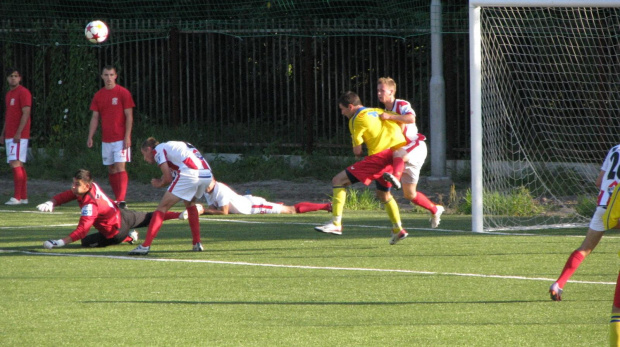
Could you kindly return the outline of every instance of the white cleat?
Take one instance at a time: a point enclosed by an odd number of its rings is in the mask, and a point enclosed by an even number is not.
[[[13,197],[12,197],[4,204],[7,205],[13,205],[28,204],[28,199],[22,199],[20,200]]]
[[[129,233],[129,236],[132,240],[128,242],[129,244],[133,245],[133,244],[138,242],[139,238],[139,236],[138,231],[134,230]]]
[[[342,226],[337,226],[331,222],[330,223],[320,226],[313,228],[317,231],[329,234],[338,235],[342,235]]]
[[[441,219],[441,215],[444,213],[445,209],[443,206],[439,205],[436,205],[437,209],[436,213],[432,215],[430,220],[431,222],[431,226],[432,228],[436,228],[439,226]]]
[[[408,233],[403,229],[396,233],[394,232],[392,232],[392,236],[389,243],[390,245],[394,245],[400,241],[404,239],[408,236]]]
[[[186,209],[184,212],[179,215],[178,219],[181,220],[187,220],[188,218],[188,213]],[[199,216],[203,214],[204,210],[204,208],[202,204],[196,204],[196,206],[198,213]]]
[[[141,245],[139,245],[136,248],[128,253],[130,255],[147,255],[150,249],[150,245],[145,247]]]
[[[198,243],[194,244],[192,250],[196,252],[202,252],[204,250],[202,245],[199,241]]]

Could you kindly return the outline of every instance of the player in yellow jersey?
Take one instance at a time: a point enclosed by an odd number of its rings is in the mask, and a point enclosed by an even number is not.
[[[402,227],[398,206],[390,192],[391,184],[383,179],[383,173],[392,171],[392,161],[393,151],[407,143],[399,124],[388,120],[382,120],[380,115],[386,111],[376,108],[367,108],[363,106],[359,97],[356,93],[348,91],[339,98],[339,107],[343,115],[349,119],[349,127],[352,138],[353,153],[359,158],[363,155],[362,144],[366,144],[368,155],[358,162],[350,166],[336,175],[332,180],[333,191],[332,206],[333,217],[331,222],[324,225],[315,227],[316,231],[337,235],[342,235],[342,218],[346,195],[346,187],[359,181],[368,186],[373,179],[376,183],[376,193],[378,198],[384,206],[392,225],[392,236],[390,241],[392,245],[407,237],[407,233]]]

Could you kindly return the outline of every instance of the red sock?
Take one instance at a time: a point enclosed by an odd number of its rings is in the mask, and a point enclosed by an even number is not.
[[[12,169],[13,173],[14,187],[14,198],[18,200],[21,200],[22,198],[21,194],[22,190],[23,178],[23,172],[20,167],[15,167],[13,168]]]
[[[130,242],[134,240],[129,236],[127,236],[125,240],[122,242]]]
[[[128,176],[126,171],[121,171],[116,174],[117,176],[117,185],[118,192],[114,192],[117,199],[117,201],[125,201],[126,199],[126,194],[128,183]]]
[[[164,214],[164,218],[163,219],[164,221],[172,219],[178,219],[178,217],[182,214],[179,212],[173,212],[169,211]]]
[[[564,267],[557,281],[558,284],[562,289],[566,283],[581,264],[585,257],[582,253],[577,250],[575,250],[568,258]]]
[[[109,174],[109,182],[112,190],[116,198],[118,195],[118,178],[117,174]],[[118,202],[118,199],[117,200]]]
[[[201,242],[200,233],[200,227],[198,213],[197,208],[195,205],[187,208],[189,225],[190,226],[190,230],[192,234],[192,243],[195,244],[199,242]]]
[[[27,189],[27,174],[24,166],[21,166],[22,176],[21,193],[21,199],[26,199],[28,198]]]
[[[156,236],[163,222],[164,217],[164,213],[160,211],[155,211],[152,216],[147,230],[147,234],[145,240],[142,245],[146,247],[151,245],[152,242]]]
[[[294,206],[296,213],[303,213],[321,210],[328,210],[330,205],[329,203],[321,204],[319,203],[301,202]]]
[[[433,214],[437,213],[437,208],[435,204],[430,201],[423,193],[419,192],[417,192],[415,198],[411,200],[411,202],[424,208],[428,210]]]
[[[401,179],[402,175],[405,165],[405,163],[402,157],[394,157],[392,167],[393,165],[393,175],[399,180]]]

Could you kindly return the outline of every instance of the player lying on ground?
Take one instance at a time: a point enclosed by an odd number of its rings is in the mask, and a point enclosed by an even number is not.
[[[37,206],[41,212],[52,212],[55,207],[76,200],[81,210],[81,215],[76,229],[64,238],[56,240],[48,240],[43,243],[44,248],[49,249],[63,246],[81,239],[81,247],[104,247],[125,242],[131,243],[138,241],[138,232],[134,230],[130,232],[130,229],[143,227],[149,225],[153,212],[141,212],[118,208],[92,179],[91,174],[88,170],[79,169],[74,176],[71,189],[54,196],[51,200]],[[179,212],[168,212],[163,219],[167,220],[178,218]],[[99,232],[88,235],[89,229],[94,226]]]
[[[278,203],[267,202],[263,197],[248,195],[240,195],[224,183],[220,182],[213,179],[205,191],[205,196],[208,208],[206,210],[202,205],[196,204],[199,214],[217,215],[238,214],[291,214],[311,212],[321,210],[331,212],[331,203],[319,203],[301,202],[293,206],[289,206]],[[180,219],[187,219],[187,210],[181,214]]]

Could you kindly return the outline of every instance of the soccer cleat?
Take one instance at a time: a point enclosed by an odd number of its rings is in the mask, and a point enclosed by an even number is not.
[[[139,236],[138,231],[134,230],[129,233],[129,236],[132,240],[128,242],[128,243],[132,245],[137,242],[138,242],[139,238]]]
[[[330,223],[320,226],[313,228],[317,231],[329,234],[338,235],[342,235],[342,226],[337,226],[331,222]]]
[[[136,248],[128,253],[130,255],[147,255],[150,249],[150,246],[146,246],[138,245]]]
[[[554,282],[550,287],[549,291],[551,300],[556,301],[560,301],[562,300],[561,296],[562,296],[563,289],[559,287],[558,283],[556,282]]]
[[[4,204],[7,205],[18,205],[22,204],[22,200],[17,199],[13,197],[12,197]],[[27,199],[26,202],[27,203],[28,203]]]
[[[21,199],[20,203],[23,204],[28,204],[29,203],[28,199]]]
[[[403,229],[398,232],[399,233],[392,232],[392,236],[389,243],[391,244],[389,245],[393,245],[404,239],[408,236],[408,233]]]
[[[196,252],[202,252],[204,250],[202,245],[199,241],[198,243],[194,244],[192,250]]]
[[[392,184],[393,188],[396,190],[400,190],[402,186],[399,180],[393,175],[391,173],[385,172],[382,177],[383,177],[383,179]]]
[[[121,209],[126,209],[127,207],[127,205],[125,201],[122,201],[118,202],[118,207]]]
[[[185,210],[179,215],[178,219],[181,220],[187,220],[188,218],[188,214],[187,210]],[[202,204],[196,204],[196,206],[198,213],[199,216],[203,214],[204,210],[204,208]]]
[[[430,220],[431,222],[431,227],[433,228],[437,228],[439,225],[441,220],[441,216],[445,210],[445,208],[444,207],[440,205],[436,205],[437,209],[436,213],[432,215]]]

